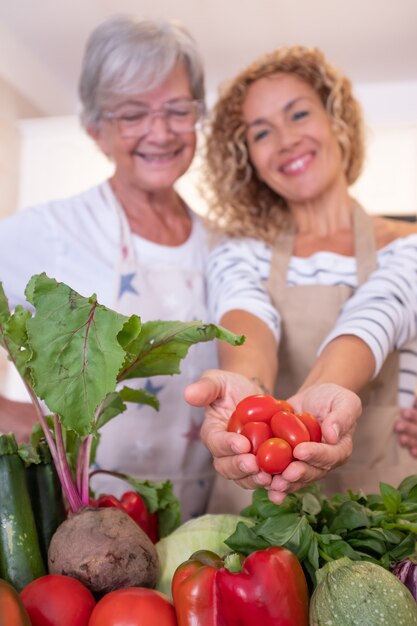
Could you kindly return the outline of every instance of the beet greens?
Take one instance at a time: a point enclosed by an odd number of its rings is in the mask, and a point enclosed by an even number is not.
[[[32,277],[25,290],[26,299],[34,309],[34,313],[19,305],[11,314],[4,291],[0,282],[0,342],[21,375],[35,408],[58,473],[66,499],[73,513],[89,503],[89,468],[92,447],[97,440],[100,427],[126,409],[126,402],[144,403],[158,409],[158,401],[152,394],[125,386],[119,389],[120,383],[129,379],[179,373],[181,360],[186,356],[190,346],[196,343],[219,339],[234,345],[241,345],[245,339],[218,326],[201,322],[153,321],[142,324],[138,315],[124,316],[98,303],[96,296],[84,297],[65,284],[41,274]],[[68,441],[76,435],[78,442],[75,476],[71,470],[68,459]],[[45,413],[41,400],[45,403],[52,417]]]

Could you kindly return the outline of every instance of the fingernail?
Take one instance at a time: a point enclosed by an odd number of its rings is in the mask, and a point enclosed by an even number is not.
[[[340,432],[338,424],[333,424],[333,429],[336,434],[337,438],[339,438]]]
[[[248,469],[245,464],[246,463],[241,462],[240,464],[239,462],[239,468],[241,471],[246,473],[248,470]]]

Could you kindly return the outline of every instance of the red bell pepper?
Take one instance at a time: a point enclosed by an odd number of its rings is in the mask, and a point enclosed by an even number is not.
[[[308,626],[308,613],[309,597],[306,579],[299,561],[291,551],[280,547],[271,547],[253,553],[243,560],[240,571],[235,573],[225,567],[225,562],[212,552],[206,551],[198,551],[176,569],[172,584],[172,593],[179,626],[253,626],[257,624],[264,626]]]
[[[90,501],[90,505],[98,507],[114,507],[126,512],[147,534],[154,544],[159,540],[158,521],[158,515],[156,512],[151,514],[147,508],[141,496],[136,491],[127,491],[119,499],[112,495],[103,495],[94,501]]]

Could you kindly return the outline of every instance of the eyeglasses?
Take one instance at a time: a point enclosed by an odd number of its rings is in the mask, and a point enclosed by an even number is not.
[[[132,138],[144,135],[150,132],[154,118],[161,115],[165,120],[170,130],[176,133],[183,133],[190,132],[194,130],[203,112],[203,102],[198,100],[179,100],[174,102],[169,102],[163,103],[161,107],[157,109],[153,109],[145,106],[135,105],[127,106],[116,111],[110,111],[104,112],[103,116],[116,123],[121,136],[127,138]]]

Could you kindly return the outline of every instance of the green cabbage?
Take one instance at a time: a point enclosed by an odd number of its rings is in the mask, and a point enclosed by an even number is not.
[[[222,556],[231,551],[224,542],[235,530],[238,522],[243,522],[249,526],[254,524],[249,518],[231,514],[206,514],[184,523],[172,533],[159,541],[156,545],[160,566],[160,574],[156,588],[171,598],[171,584],[173,575],[177,567],[198,550],[210,550]]]

